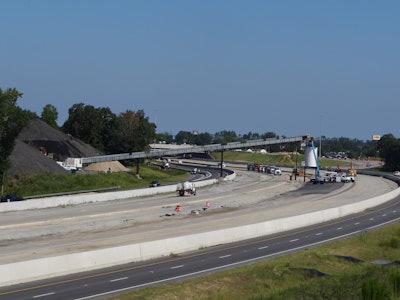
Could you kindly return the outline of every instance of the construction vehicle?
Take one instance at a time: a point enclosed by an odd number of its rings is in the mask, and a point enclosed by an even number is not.
[[[300,175],[300,172],[302,171],[302,174],[304,174],[304,170],[303,170],[299,170],[297,163],[298,162],[293,161],[293,160],[290,155],[285,155],[279,162],[280,165],[286,161],[290,161],[289,162],[293,167],[292,172],[292,176],[295,176],[295,178]]]
[[[346,172],[350,175],[355,176],[357,175],[357,170],[355,169],[350,169]]]
[[[357,176],[357,168],[356,170],[353,166],[353,162],[351,162],[351,166],[350,169],[347,170],[348,175]]]
[[[194,183],[187,181],[183,182],[178,184],[176,189],[178,196],[192,195],[196,195],[196,189]]]
[[[341,178],[337,172],[333,171],[329,171],[325,173],[324,180],[326,182],[331,182],[329,183],[337,182],[341,182]]]

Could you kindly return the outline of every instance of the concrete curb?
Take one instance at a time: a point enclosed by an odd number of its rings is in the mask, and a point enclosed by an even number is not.
[[[66,206],[87,203],[100,202],[118,200],[138,197],[149,196],[157,194],[176,192],[176,185],[168,185],[151,188],[147,188],[131,190],[84,194],[78,194],[59,196],[36,199],[14,202],[5,202],[0,204],[0,212],[6,212],[46,208]],[[194,181],[196,188],[218,183],[218,179],[211,179],[207,180],[195,182]],[[225,177],[225,180],[232,180],[236,175],[235,173]]]

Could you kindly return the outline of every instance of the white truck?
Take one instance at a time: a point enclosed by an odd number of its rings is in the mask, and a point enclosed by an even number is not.
[[[57,161],[57,163],[65,169],[69,171],[76,171],[82,168],[82,158],[68,158],[63,162],[61,162]]]
[[[342,173],[341,177],[341,181],[344,182],[348,183],[351,182],[355,182],[355,176],[351,174],[346,173]]]
[[[326,172],[325,176],[324,177],[324,181],[327,182],[341,182],[341,178],[338,174],[337,172]]]
[[[194,183],[187,181],[183,182],[178,184],[176,189],[178,196],[192,195],[196,195],[196,189]]]

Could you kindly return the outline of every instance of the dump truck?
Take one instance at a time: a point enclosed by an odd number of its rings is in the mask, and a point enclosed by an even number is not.
[[[187,181],[183,182],[178,184],[176,189],[178,196],[192,195],[196,195],[196,189],[194,183]]]

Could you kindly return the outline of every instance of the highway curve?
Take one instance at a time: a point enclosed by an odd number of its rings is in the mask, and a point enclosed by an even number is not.
[[[178,197],[174,194],[169,194],[143,198],[116,201],[104,203],[96,203],[32,211],[4,213],[0,222],[2,233],[0,263],[5,263],[108,247],[188,234],[238,226],[309,212],[356,202],[386,193],[395,189],[397,185],[390,181],[380,177],[358,176],[356,183],[343,184],[339,183],[319,185],[289,181],[287,176],[274,176],[253,172],[239,171],[234,182],[222,182],[214,186],[201,189],[196,197]],[[173,210],[178,203],[184,207],[180,214]],[[210,208],[204,211],[206,202],[211,203]],[[199,211],[198,215],[191,212]]]
[[[76,252],[141,242],[153,239],[158,239],[260,222],[338,206],[359,201],[383,194],[397,188],[396,184],[384,178],[358,175],[356,183],[347,184],[337,183],[318,185],[303,183],[301,177],[297,182],[289,181],[287,175],[275,176],[255,172],[239,171],[234,181],[222,182],[216,185],[201,189],[196,196],[179,197],[175,194],[167,194],[150,197],[138,198],[35,210],[4,213],[0,221],[1,236],[0,245],[2,250],[0,256],[0,264]],[[181,204],[183,208],[180,213],[175,211],[176,204]],[[205,212],[206,202],[211,206]],[[197,210],[199,214],[190,213]]]

